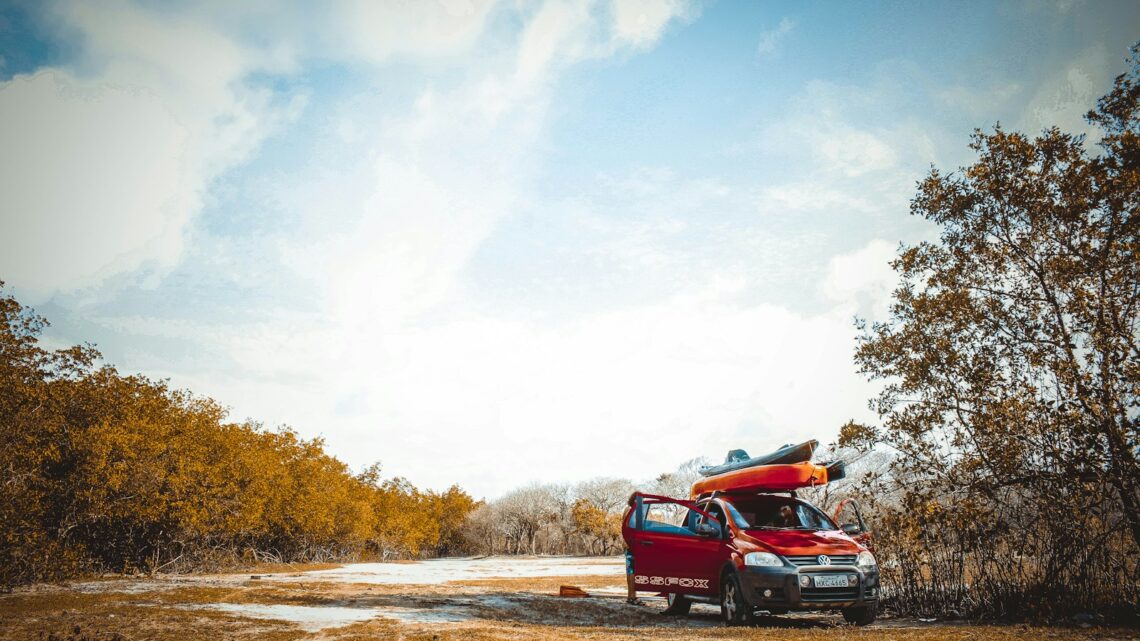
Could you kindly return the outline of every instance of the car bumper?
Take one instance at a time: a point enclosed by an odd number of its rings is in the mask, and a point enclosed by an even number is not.
[[[781,610],[810,610],[851,607],[877,604],[880,592],[878,568],[869,570],[854,566],[799,566],[763,567],[747,566],[741,574],[742,588],[745,596],[754,609]],[[816,587],[815,578],[822,575],[852,577],[845,587]],[[807,577],[808,586],[802,585],[800,577]]]

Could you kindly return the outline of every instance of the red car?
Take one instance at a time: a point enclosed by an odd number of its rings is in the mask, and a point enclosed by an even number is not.
[[[856,506],[854,522],[840,527],[819,509],[790,492],[782,494],[752,493],[726,493],[694,501],[636,493],[623,518],[623,538],[634,556],[634,581],[637,589],[666,594],[669,614],[687,614],[693,602],[719,603],[723,620],[730,625],[749,624],[760,610],[779,615],[792,610],[840,609],[846,621],[864,626],[874,621],[879,597],[879,571]]]

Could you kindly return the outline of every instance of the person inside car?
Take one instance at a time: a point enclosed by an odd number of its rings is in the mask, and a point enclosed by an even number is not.
[[[800,526],[799,520],[793,509],[790,505],[784,504],[779,509],[779,516],[776,525],[777,527],[794,528]]]

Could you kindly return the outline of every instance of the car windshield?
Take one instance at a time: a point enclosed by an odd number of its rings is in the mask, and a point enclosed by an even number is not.
[[[837,529],[833,522],[818,509],[808,503],[787,497],[764,495],[743,497],[735,497],[725,500],[725,504],[729,506],[732,518],[738,525],[747,529],[770,528],[808,530],[833,530]]]

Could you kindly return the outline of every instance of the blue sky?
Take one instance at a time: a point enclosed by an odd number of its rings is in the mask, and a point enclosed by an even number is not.
[[[871,3],[598,0],[590,2],[449,2],[300,4],[0,3],[0,280],[51,320],[50,345],[95,341],[111,363],[217,398],[238,421],[249,417],[327,439],[328,450],[356,467],[379,459],[387,472],[436,489],[457,481],[478,496],[495,496],[526,480],[573,481],[601,475],[648,478],[694,456],[720,457],[727,448],[764,449],[811,437],[827,441],[848,418],[873,421],[865,405],[875,388],[853,371],[854,315],[882,319],[894,280],[887,264],[899,244],[932,238],[937,231],[907,213],[915,183],[932,164],[949,170],[969,161],[968,135],[996,123],[1030,132],[1051,125],[1096,136],[1080,118],[1120,72],[1140,16],[1135,2]]]

